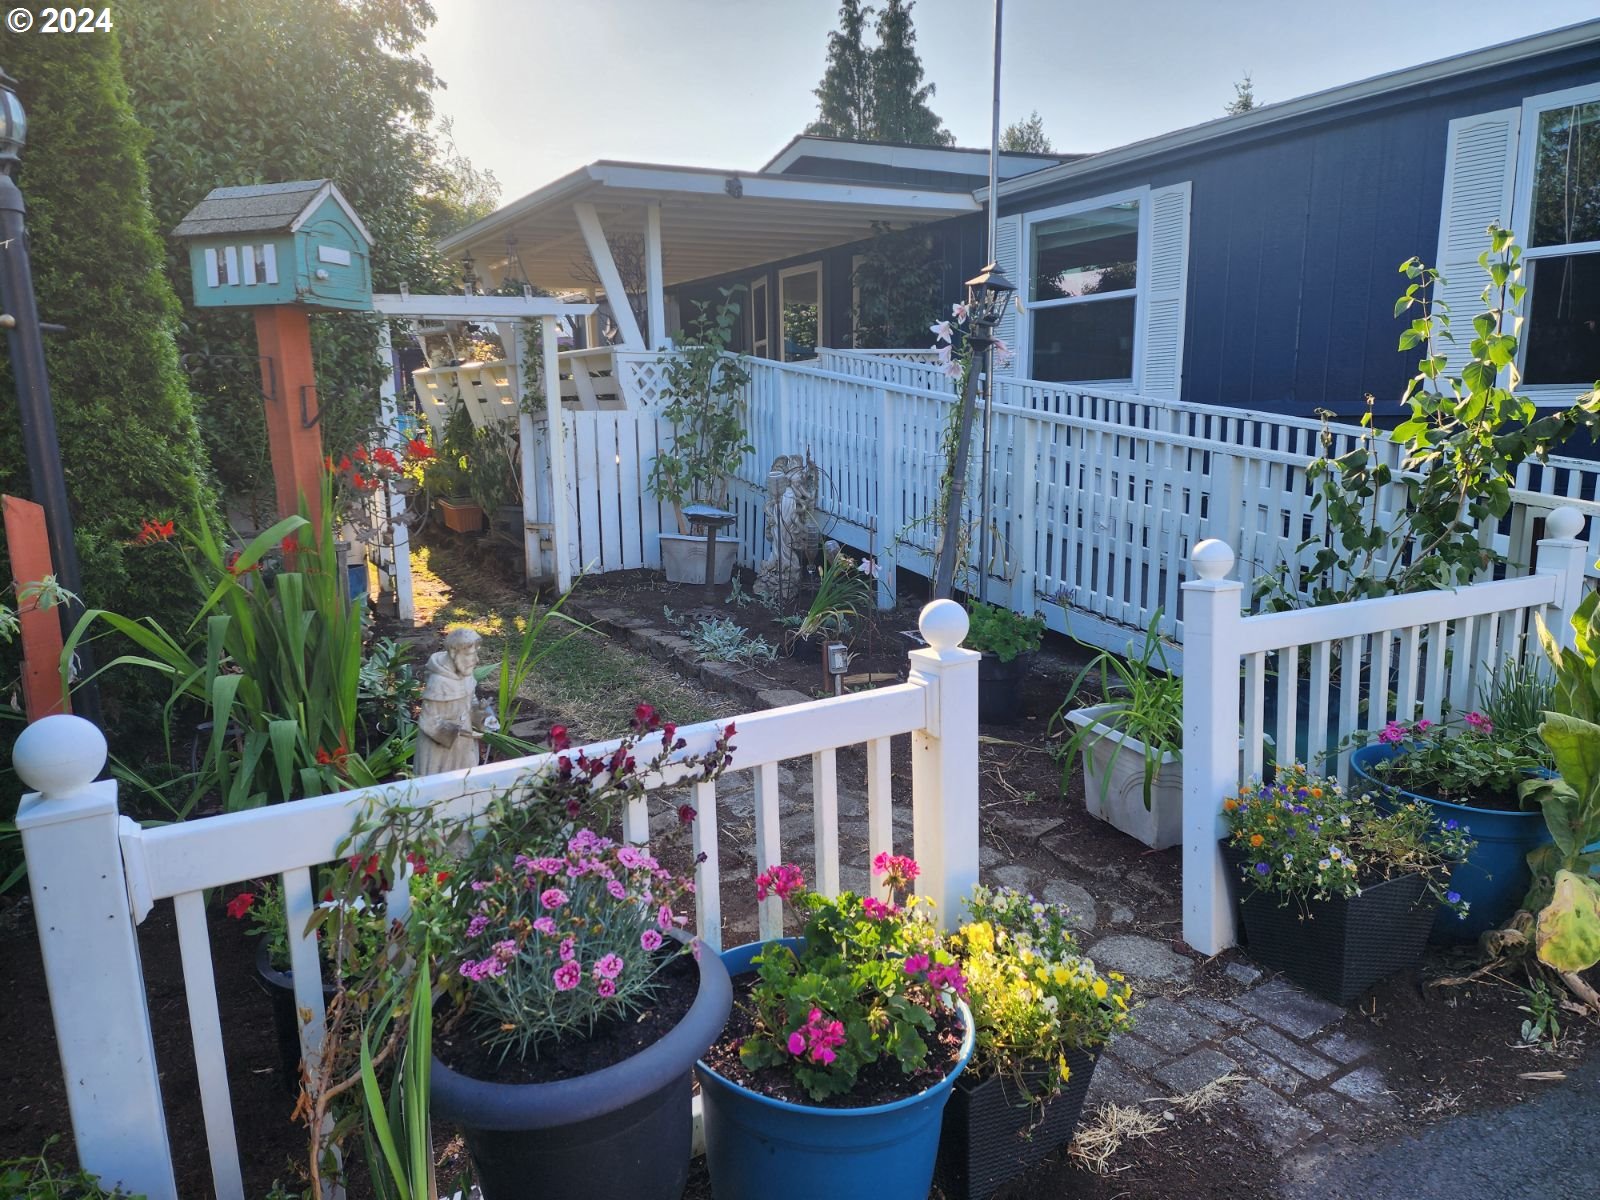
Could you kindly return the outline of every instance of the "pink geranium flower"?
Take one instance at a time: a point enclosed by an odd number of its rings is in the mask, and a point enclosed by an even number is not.
[[[568,895],[561,889],[552,887],[545,890],[540,897],[540,903],[546,910],[557,910],[568,902]]]
[[[663,943],[662,934],[655,929],[651,928],[644,931],[641,935],[640,940],[641,948],[648,952],[652,952],[660,948]]]
[[[581,979],[581,970],[577,963],[572,961],[565,961],[553,973],[552,978],[557,991],[566,991],[574,989],[579,983]]]

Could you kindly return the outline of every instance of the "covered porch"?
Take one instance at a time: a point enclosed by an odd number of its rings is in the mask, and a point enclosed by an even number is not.
[[[446,239],[440,248],[489,289],[522,282],[557,295],[580,296],[597,307],[575,332],[574,347],[561,353],[562,399],[581,409],[649,406],[653,355],[670,348],[692,314],[679,299],[698,285],[715,295],[715,285],[745,284],[737,348],[761,358],[811,358],[818,347],[847,346],[852,264],[848,255],[825,262],[822,252],[870,239],[885,225],[903,229],[981,212],[969,192],[759,173],[601,161],[571,173]],[[783,312],[811,308],[815,334],[798,337],[784,328]]]

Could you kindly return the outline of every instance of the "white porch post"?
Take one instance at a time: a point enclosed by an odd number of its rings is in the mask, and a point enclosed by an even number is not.
[[[657,351],[664,350],[666,341],[664,279],[662,257],[661,209],[659,201],[650,201],[646,207],[645,255],[648,331],[650,349]]]
[[[574,204],[574,211],[587,247],[605,293],[611,304],[613,317],[621,333],[624,347],[641,351],[645,344],[635,319],[596,209],[591,203],[580,202]]]
[[[16,740],[12,762],[25,784],[38,790],[22,798],[16,821],[22,840],[78,1160],[107,1187],[148,1196],[152,1200],[178,1200],[137,941],[119,841],[116,781],[93,782],[106,762],[106,740],[96,727],[78,716],[54,715],[31,724]]]
[[[534,527],[538,514],[536,490],[538,486],[535,458],[536,450],[532,412],[526,394],[526,373],[524,367],[524,324],[520,321],[499,326],[510,373],[513,393],[518,399],[517,411],[524,553],[524,582],[531,582],[538,572],[540,564],[539,534]]]
[[[950,931],[961,922],[963,900],[979,877],[979,845],[978,666],[980,654],[960,647],[970,625],[965,610],[951,600],[935,600],[922,609],[918,626],[929,647],[912,651],[909,681],[924,687],[927,698],[926,727],[912,733],[913,854],[922,870],[915,890],[933,900],[941,927]]]
[[[1560,646],[1569,650],[1575,645],[1575,633],[1570,620],[1585,596],[1585,577],[1589,547],[1582,537],[1584,518],[1580,511],[1570,506],[1561,506],[1551,512],[1545,522],[1546,537],[1538,542],[1537,574],[1556,574],[1560,579],[1557,589],[1557,598],[1545,618],[1545,626]],[[1525,653],[1538,654],[1540,649],[1536,645],[1525,648]]]
[[[1233,913],[1219,841],[1224,832],[1222,801],[1238,787],[1240,684],[1238,633],[1243,584],[1225,577],[1235,564],[1235,554],[1227,544],[1211,538],[1195,546],[1191,558],[1196,577],[1184,583],[1183,764],[1182,934],[1190,946],[1204,955],[1213,955],[1235,943]]]
[[[560,391],[558,334],[554,317],[542,317],[541,325],[547,437],[550,459],[551,511],[553,530],[553,552],[557,589],[563,594],[572,586],[572,514],[568,504],[566,444]],[[531,417],[524,413],[521,417],[524,452],[523,481],[525,525],[533,519],[528,510],[533,490],[531,449],[532,433]],[[525,534],[525,543],[529,548],[529,564],[536,561],[537,535],[530,529]]]
[[[601,342],[597,313],[591,312],[584,317],[585,327],[585,348],[592,349],[599,347]],[[591,287],[584,290],[586,302],[590,304],[595,304],[597,299],[597,290]]]
[[[408,526],[398,518],[405,512],[405,496],[386,492],[389,511],[385,514],[392,544],[387,549],[388,561],[384,563],[384,550],[380,547],[380,562],[385,564],[394,589],[397,617],[403,624],[415,621],[415,608]],[[389,322],[381,319],[379,327],[378,355],[383,367],[382,381],[380,385],[380,406],[383,420],[393,444],[398,445],[400,438],[396,372]]]

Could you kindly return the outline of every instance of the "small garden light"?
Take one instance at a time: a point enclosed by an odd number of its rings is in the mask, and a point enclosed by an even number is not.
[[[843,678],[848,671],[852,656],[846,643],[839,642],[827,642],[823,648],[823,657],[824,669],[835,695],[842,694]]]

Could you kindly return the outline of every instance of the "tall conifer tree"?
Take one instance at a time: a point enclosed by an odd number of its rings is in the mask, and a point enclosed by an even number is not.
[[[806,128],[808,134],[854,139],[868,138],[872,108],[872,89],[869,50],[864,44],[865,27],[874,10],[863,7],[858,0],[842,0],[839,16],[840,28],[829,34],[826,70],[822,82],[814,91],[819,103],[819,117]]]
[[[879,16],[877,28],[879,43],[872,53],[872,74],[874,106],[872,136],[874,140],[933,145],[952,145],[955,139],[927,103],[936,90],[933,84],[924,82],[923,68],[915,47],[916,36],[911,15],[915,0],[888,0]]]

